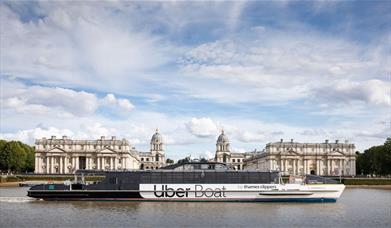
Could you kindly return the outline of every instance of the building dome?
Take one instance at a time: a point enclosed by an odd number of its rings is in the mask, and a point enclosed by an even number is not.
[[[224,130],[222,130],[222,132],[219,136],[217,140],[217,143],[222,142],[229,142],[228,137],[224,134]]]
[[[156,131],[154,135],[153,135],[151,139],[151,143],[158,142],[162,142],[162,137],[160,133],[159,134],[158,129],[156,129]]]

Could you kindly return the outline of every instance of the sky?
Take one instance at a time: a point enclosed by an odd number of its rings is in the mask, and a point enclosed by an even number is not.
[[[348,141],[355,144],[359,151],[384,143],[391,134],[391,1],[219,1],[171,2],[87,1],[68,2],[64,1],[1,1],[0,6],[0,75],[1,79],[0,104],[0,139],[19,140],[32,145],[37,138],[66,135],[74,139],[97,139],[101,136],[125,138],[139,151],[148,151],[151,137],[157,127],[165,142],[166,156],[175,160],[190,155],[194,158],[214,156],[216,139],[223,128],[229,138],[233,153],[264,149],[267,143],[283,140],[301,142]]]

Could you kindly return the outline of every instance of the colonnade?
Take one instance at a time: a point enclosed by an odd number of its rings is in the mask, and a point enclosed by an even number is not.
[[[332,176],[341,175],[349,175],[355,173],[355,159],[348,162],[343,158],[322,159],[290,158],[283,158],[278,162],[280,171],[285,175],[291,174],[295,175],[310,174],[313,169],[316,175],[328,175]],[[269,160],[271,165],[269,165],[271,170],[275,170],[276,167],[273,167],[273,160]]]
[[[59,174],[64,174],[73,173],[75,170],[83,168],[90,170],[115,170],[119,168],[127,168],[126,158],[119,159],[115,156],[99,156],[94,158],[90,156],[75,156],[71,157],[58,155],[53,156],[49,156],[43,157],[36,156],[35,161],[36,173]],[[84,160],[85,157],[85,164],[81,164]],[[43,164],[45,166],[43,169]]]

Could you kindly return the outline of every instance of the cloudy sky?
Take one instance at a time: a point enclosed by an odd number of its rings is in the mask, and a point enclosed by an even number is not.
[[[294,139],[300,142],[322,142],[326,139],[354,142],[359,150],[383,143],[391,131],[391,1],[295,2],[282,1],[276,2],[125,2],[121,1],[68,3],[59,1],[53,2],[2,1],[0,5],[1,25],[1,114],[1,138],[21,140],[32,145],[35,138],[67,135],[76,139],[96,139],[102,135],[128,139],[138,150],[149,150],[149,141],[156,128],[160,129],[166,143],[167,156],[176,159],[186,156],[214,156],[215,141],[222,127],[229,136],[233,150],[239,152],[261,149],[269,142]]]

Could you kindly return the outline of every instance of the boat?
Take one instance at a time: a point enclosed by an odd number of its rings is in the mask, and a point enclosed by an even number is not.
[[[212,162],[188,162],[180,164],[176,164],[155,170],[107,171],[100,172],[89,170],[76,170],[74,181],[67,181],[62,184],[47,184],[35,185],[28,190],[28,197],[46,200],[83,200],[92,201],[97,200],[102,201],[106,200],[133,201],[212,201],[235,202],[335,202],[341,195],[345,186],[334,180],[312,175],[308,175],[301,178],[290,178],[288,183],[283,182],[280,172],[276,171],[265,172],[254,170],[231,170],[224,163]],[[103,180],[99,182],[88,183],[84,181],[87,175],[105,176]]]

